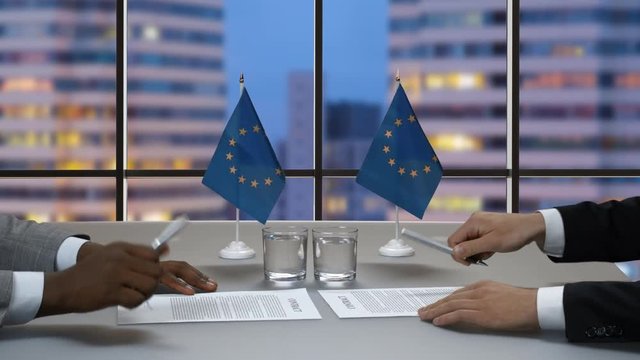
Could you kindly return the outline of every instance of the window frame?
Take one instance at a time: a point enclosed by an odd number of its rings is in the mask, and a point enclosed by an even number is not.
[[[519,120],[520,87],[519,77],[520,71],[520,0],[504,0],[507,11],[507,88],[506,92],[507,108],[507,159],[506,168],[478,168],[444,169],[444,178],[493,178],[506,179],[506,212],[518,213],[519,209],[520,178],[591,178],[614,177],[619,178],[640,177],[640,169],[600,169],[596,168],[584,169],[556,168],[552,169],[532,168],[520,169]],[[126,65],[127,49],[127,9],[128,1],[116,1],[116,160],[115,169],[101,170],[0,170],[0,178],[111,178],[116,180],[116,221],[126,221],[127,207],[127,180],[135,178],[171,178],[202,177],[206,169],[175,170],[171,169],[143,170],[126,169],[127,145],[127,130],[126,107],[127,91],[126,85],[127,77]],[[285,169],[285,174],[290,177],[314,178],[314,220],[323,220],[323,184],[326,177],[345,177],[352,178],[357,175],[358,169],[323,169],[323,70],[323,0],[314,0],[314,155],[314,164],[312,169]]]

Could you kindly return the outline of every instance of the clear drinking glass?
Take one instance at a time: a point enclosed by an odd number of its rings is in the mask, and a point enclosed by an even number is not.
[[[266,227],[262,229],[264,264],[264,270],[265,278],[269,280],[303,280],[306,276],[306,253],[308,234],[308,229],[303,227],[295,226],[282,226],[278,227]]]
[[[353,227],[330,227],[316,228],[312,230],[313,242],[314,266],[314,278],[324,281],[342,281],[355,279],[356,273],[357,245],[357,241],[358,229]]]

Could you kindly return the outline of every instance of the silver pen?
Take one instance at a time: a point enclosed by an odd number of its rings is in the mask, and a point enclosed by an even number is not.
[[[161,232],[159,236],[152,241],[151,246],[155,251],[172,238],[174,237],[183,229],[188,225],[188,217],[184,215],[181,215],[174,220]]]
[[[431,239],[419,233],[403,228],[401,231],[401,236],[424,244],[434,249],[450,255],[454,254],[453,253],[453,249],[445,244],[433,239]],[[479,265],[488,266],[486,263],[479,259],[474,259],[472,256],[464,260],[466,260],[473,264]]]

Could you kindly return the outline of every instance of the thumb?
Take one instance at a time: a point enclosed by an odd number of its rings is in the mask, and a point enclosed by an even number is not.
[[[492,236],[486,235],[479,238],[472,240],[470,240],[460,243],[453,248],[453,256],[458,260],[465,260],[465,259],[482,253],[486,253],[495,252]]]
[[[169,248],[167,244],[163,244],[155,250],[158,255],[161,256],[167,255],[169,252]]]

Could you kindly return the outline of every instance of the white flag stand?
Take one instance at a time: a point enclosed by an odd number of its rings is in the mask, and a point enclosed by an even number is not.
[[[405,243],[404,240],[399,237],[399,209],[397,205],[395,208],[395,238],[391,239],[388,243],[383,246],[379,248],[379,254],[384,256],[395,257],[403,257],[410,256],[414,255],[415,251],[412,247]]]
[[[236,223],[235,240],[231,241],[227,246],[219,251],[219,257],[225,259],[247,259],[251,258],[255,256],[255,251],[244,243],[245,242],[239,240],[239,210],[240,209],[236,208]],[[242,93],[244,86],[244,77],[242,73],[239,80],[240,84],[240,93]]]
[[[219,251],[219,257],[225,259],[231,259],[235,260],[240,259],[247,259],[251,258],[255,256],[255,251],[244,243],[245,242],[239,240],[239,210],[240,209],[236,208],[236,223],[235,240],[231,241],[227,246]]]

